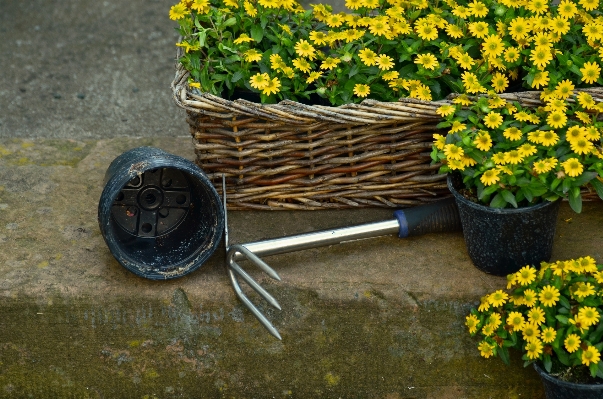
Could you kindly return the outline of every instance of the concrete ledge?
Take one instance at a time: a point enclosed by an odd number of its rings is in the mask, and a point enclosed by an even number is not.
[[[480,358],[475,341],[465,332],[464,317],[484,293],[504,287],[505,279],[484,274],[472,266],[460,233],[436,234],[404,239],[389,236],[266,258],[284,280],[279,284],[248,268],[284,307],[282,313],[268,308],[252,294],[284,337],[282,343],[272,338],[235,297],[224,272],[222,247],[201,269],[181,279],[159,282],[146,280],[129,273],[116,262],[105,245],[95,219],[106,166],[121,152],[140,145],[153,145],[190,159],[194,158],[190,138],[163,138],[88,140],[50,139],[0,139],[0,255],[1,347],[0,397],[38,396],[51,397],[144,397],[232,396],[237,397],[365,397],[420,398],[467,397],[475,398],[542,397],[541,383],[532,369],[524,369],[517,353],[512,366]],[[277,212],[229,212],[231,242],[248,242],[260,239],[391,218],[389,210],[371,209],[355,211]],[[579,216],[563,204],[559,218],[553,259],[590,255],[602,260],[603,208],[600,202],[587,203]]]

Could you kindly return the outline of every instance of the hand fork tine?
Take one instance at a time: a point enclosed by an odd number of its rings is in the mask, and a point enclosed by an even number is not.
[[[242,290],[237,279],[235,272],[249,284],[254,290],[274,307],[281,311],[279,303],[258,283],[248,274],[234,261],[234,257],[237,253],[241,254],[251,261],[267,273],[271,277],[279,281],[282,279],[276,272],[257,256],[246,248],[240,245],[234,245],[229,248],[229,241],[227,211],[225,175],[222,175],[223,202],[224,212],[224,238],[227,255],[228,274],[235,293],[241,301],[273,336],[280,340],[283,340],[278,331],[259,309],[252,303]]]

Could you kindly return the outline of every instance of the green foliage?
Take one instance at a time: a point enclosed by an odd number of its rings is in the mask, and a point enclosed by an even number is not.
[[[523,353],[524,366],[536,361],[541,362],[547,372],[551,372],[554,359],[567,368],[585,368],[592,377],[603,378],[603,362],[601,362],[601,352],[603,348],[603,324],[600,319],[603,312],[603,265],[597,265],[594,259],[589,256],[576,259],[551,263],[542,262],[540,270],[527,266],[514,273],[507,276],[507,291],[499,290],[482,297],[481,304],[466,317],[466,324],[471,335],[480,337],[478,348],[482,356],[487,358],[497,355],[508,365],[509,361],[508,348],[514,348]]]

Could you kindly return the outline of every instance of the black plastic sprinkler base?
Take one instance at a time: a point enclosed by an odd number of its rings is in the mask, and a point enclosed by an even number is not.
[[[219,244],[224,227],[224,214],[220,198],[207,177],[195,164],[185,159],[151,147],[139,147],[122,154],[111,163],[105,175],[105,186],[99,202],[98,217],[101,232],[110,250],[121,265],[137,275],[154,280],[177,278],[196,270],[211,256]]]

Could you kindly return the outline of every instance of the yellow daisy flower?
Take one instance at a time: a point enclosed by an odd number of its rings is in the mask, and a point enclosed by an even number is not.
[[[559,299],[560,294],[558,289],[555,287],[550,285],[546,285],[540,292],[538,298],[544,307],[549,307],[555,305]]]
[[[281,85],[280,80],[276,77],[269,80],[267,85],[262,88],[262,93],[266,95],[276,94],[280,91],[280,87]]]
[[[569,334],[564,341],[564,345],[566,349],[569,353],[572,353],[579,349],[581,341],[579,336],[575,334]]]
[[[370,88],[368,85],[364,84],[356,84],[354,87],[353,91],[356,96],[361,97],[367,97],[370,93]]]
[[[495,169],[490,169],[486,171],[481,175],[480,180],[484,185],[489,186],[496,183],[500,180],[499,174],[499,170]]]
[[[581,175],[583,171],[583,166],[578,159],[574,158],[569,158],[569,159],[562,163],[561,166],[563,167],[564,171],[568,176],[573,177],[577,177]]]
[[[600,67],[597,63],[593,62],[585,62],[583,68],[580,68],[580,72],[582,73],[582,81],[591,84],[597,81],[599,77],[600,73]]]
[[[600,360],[600,352],[593,346],[588,346],[586,350],[584,350],[581,357],[582,363],[583,365],[590,366],[591,362],[593,364],[598,364]]]
[[[484,124],[489,128],[494,129],[500,126],[503,122],[503,117],[497,112],[492,111],[485,116],[484,120]]]

